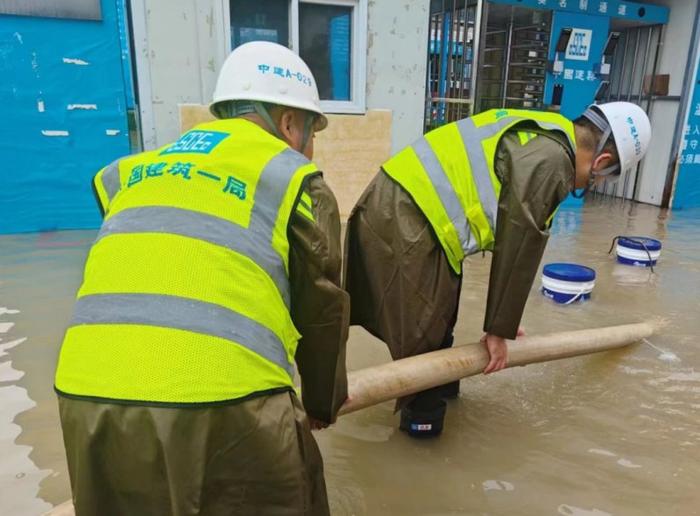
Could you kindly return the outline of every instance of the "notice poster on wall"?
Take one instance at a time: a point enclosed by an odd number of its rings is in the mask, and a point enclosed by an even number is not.
[[[673,201],[673,208],[685,208],[700,207],[700,85],[700,52],[697,52],[695,75],[695,79],[693,83],[693,91],[686,121],[683,138],[679,152],[679,161],[678,176]]]

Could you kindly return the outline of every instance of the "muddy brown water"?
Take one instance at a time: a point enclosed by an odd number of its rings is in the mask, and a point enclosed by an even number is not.
[[[530,334],[604,326],[662,317],[668,322],[664,331],[644,343],[620,351],[509,370],[489,377],[479,376],[462,381],[460,398],[449,403],[444,434],[438,440],[413,441],[397,430],[398,421],[391,402],[343,417],[332,429],[316,433],[324,458],[332,514],[343,515],[482,515],[700,515],[700,350],[696,344],[700,326],[700,211],[666,213],[648,206],[592,201],[582,210],[561,210],[543,262],[572,261],[594,267],[598,275],[592,301],[570,306],[557,306],[537,292],[539,281],[535,283],[522,323]],[[52,383],[56,357],[94,231],[72,231],[41,234],[0,236],[0,515],[36,515],[71,497]],[[455,341],[468,343],[480,338],[490,259],[476,256],[468,259]],[[612,237],[619,234],[651,236],[663,240],[664,247],[656,273],[617,264],[607,253]],[[348,368],[355,369],[389,360],[382,343],[353,327],[349,344]]]

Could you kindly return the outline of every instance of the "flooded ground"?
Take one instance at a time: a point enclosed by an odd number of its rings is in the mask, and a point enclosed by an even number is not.
[[[598,276],[591,302],[559,307],[536,292],[536,282],[522,323],[530,334],[628,323],[663,316],[670,324],[648,343],[605,354],[525,367],[462,381],[460,398],[449,403],[445,432],[439,440],[413,441],[397,430],[398,419],[389,403],[344,417],[332,429],[316,434],[323,452],[333,515],[453,515],[457,514],[524,515],[700,515],[700,349],[696,344],[700,326],[700,212],[663,213],[653,207],[590,202],[583,211],[564,210],[559,214],[544,261],[575,261],[595,268]],[[58,348],[94,232],[60,232],[44,235],[0,236],[0,515],[36,515],[70,497],[52,382]],[[455,341],[467,343],[479,339],[490,259],[473,256],[468,262]],[[664,246],[657,272],[617,265],[607,253],[612,237],[619,234],[649,236],[662,239]],[[389,360],[383,344],[356,328],[351,331],[348,362],[351,370]]]

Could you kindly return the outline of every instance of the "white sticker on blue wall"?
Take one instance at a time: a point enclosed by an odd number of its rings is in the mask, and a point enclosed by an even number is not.
[[[591,41],[592,39],[592,30],[586,29],[573,28],[565,56],[566,60],[574,60],[587,61],[589,58]]]

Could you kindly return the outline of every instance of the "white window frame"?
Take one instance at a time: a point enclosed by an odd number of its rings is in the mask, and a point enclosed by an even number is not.
[[[353,7],[351,38],[351,70],[350,74],[351,86],[351,101],[322,100],[321,105],[324,112],[335,114],[364,114],[366,110],[366,67],[367,45],[367,8],[368,0],[289,0],[289,33],[290,37],[289,46],[294,52],[299,53],[299,3]],[[227,54],[231,52],[230,0],[221,0],[224,4],[224,33]]]

